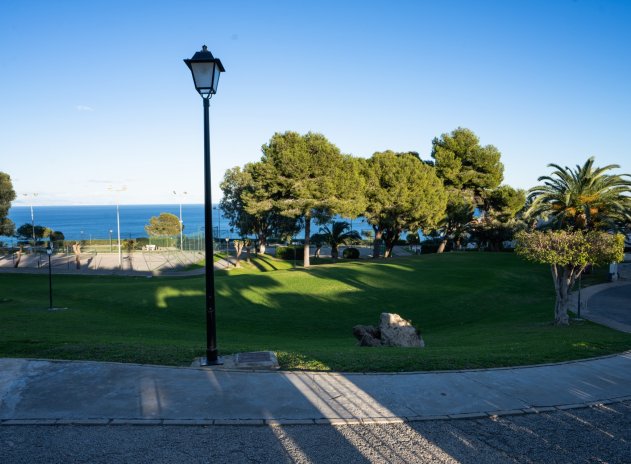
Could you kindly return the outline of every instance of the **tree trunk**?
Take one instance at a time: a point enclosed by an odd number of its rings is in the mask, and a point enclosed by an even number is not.
[[[240,256],[244,247],[244,242],[240,240],[234,240],[235,254],[236,257],[235,262],[235,267],[240,267]]]
[[[447,239],[443,239],[445,240],[442,240],[437,250],[437,253],[443,253],[446,247],[447,243]]]
[[[20,263],[23,252],[23,250],[21,246],[20,246],[19,250],[16,253],[17,257],[14,263],[14,268],[18,268],[18,267]]]
[[[81,267],[80,259],[81,249],[81,245],[79,242],[75,242],[72,247],[75,257],[76,269],[80,269]]]
[[[264,254],[266,249],[266,237],[263,235],[259,234],[258,237],[258,242],[257,253],[259,253]]]
[[[314,256],[317,258],[321,257],[320,256],[322,246],[321,245],[317,245],[316,247]]]
[[[337,258],[338,260],[339,252],[338,254],[338,249],[337,245],[333,245],[331,248],[331,257],[336,260]]]
[[[380,254],[380,250],[382,234],[382,231],[378,230],[374,228],[375,232],[375,237],[373,245],[373,259],[379,258]]]
[[[555,325],[560,326],[565,326],[569,325],[569,317],[567,312],[569,303],[569,300],[566,298],[560,298],[557,294],[557,299],[555,303]]]
[[[310,267],[310,240],[311,218],[309,213],[305,217],[305,239],[303,253],[303,264],[305,268]]]
[[[565,326],[569,325],[569,318],[568,314],[569,302],[569,291],[571,279],[571,271],[560,265],[551,265],[552,276],[554,280],[556,297],[555,308],[555,325],[560,326]]]
[[[393,247],[394,245],[386,240],[385,243],[384,259],[385,258],[391,258],[393,255]]]
[[[385,242],[385,247],[384,258],[390,258],[392,257],[393,249],[398,240],[400,236],[400,232],[398,233],[393,233],[391,237],[390,234],[387,234],[384,240]]]

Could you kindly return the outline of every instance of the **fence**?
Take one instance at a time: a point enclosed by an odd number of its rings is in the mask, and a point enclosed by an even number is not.
[[[205,235],[201,234],[180,236],[154,237],[121,238],[120,244],[122,250],[127,251],[171,250],[190,251],[205,251]],[[56,251],[60,250],[67,253],[72,253],[72,245],[80,242],[82,252],[113,253],[118,252],[118,242],[115,237],[110,238],[93,238],[78,240],[62,240],[53,242],[53,247]],[[16,252],[21,249],[26,254],[44,252],[49,243],[48,239],[37,239],[34,245],[32,240],[19,240],[15,238],[3,238],[0,242],[0,253],[9,253]],[[224,240],[215,240],[214,245],[214,251],[225,251],[226,246],[233,246]]]

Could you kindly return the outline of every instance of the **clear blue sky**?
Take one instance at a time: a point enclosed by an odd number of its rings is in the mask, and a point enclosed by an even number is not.
[[[502,153],[506,183],[523,189],[534,185],[538,176],[549,173],[548,162],[574,166],[594,154],[598,165],[619,163],[623,172],[631,172],[628,137],[631,131],[631,1],[363,1],[350,2],[249,1],[93,1],[4,1],[0,5],[0,170],[11,174],[17,194],[38,193],[35,204],[110,204],[114,199],[107,186],[127,186],[120,203],[175,203],[172,190],[189,191],[185,203],[203,202],[202,104],[183,61],[205,44],[225,65],[218,92],[211,102],[211,130],[213,201],[220,198],[219,183],[226,169],[260,159],[260,147],[277,131],[321,132],[346,153],[366,157],[380,150],[417,151],[429,159],[432,138],[461,126],[471,128],[485,144],[494,144]],[[21,196],[14,204],[29,204],[31,200]]]

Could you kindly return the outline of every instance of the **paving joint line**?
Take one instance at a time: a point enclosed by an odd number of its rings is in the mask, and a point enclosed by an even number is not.
[[[82,419],[46,419],[36,418],[0,419],[0,426],[134,426],[276,426],[299,425],[378,425],[433,421],[473,419],[493,419],[498,417],[547,413],[552,412],[563,412],[568,410],[594,408],[627,401],[631,401],[631,395],[597,401],[551,406],[546,406],[517,409],[461,413],[442,415],[396,416],[388,417],[356,417],[344,418],[340,417],[308,419],[210,419],[138,419],[104,418]]]
[[[261,374],[281,374],[310,375],[315,376],[319,375],[326,376],[330,375],[353,376],[357,375],[384,376],[400,376],[419,375],[443,373],[469,373],[506,370],[517,370],[580,363],[586,363],[603,359],[618,357],[631,357],[631,350],[627,350],[622,352],[594,357],[550,363],[537,364],[520,366],[513,366],[471,369],[447,370],[423,371],[395,372],[355,372],[333,371],[289,370],[280,370],[272,371],[265,369],[259,369],[251,368],[243,369],[216,367],[202,367],[180,366],[138,363],[124,363],[112,361],[79,360],[67,359],[33,358],[0,358],[1,359],[21,359],[29,361],[43,361],[53,363],[86,363],[113,364],[127,366],[149,367],[153,368],[176,369],[215,370],[225,372],[239,372],[250,373],[255,372]]]

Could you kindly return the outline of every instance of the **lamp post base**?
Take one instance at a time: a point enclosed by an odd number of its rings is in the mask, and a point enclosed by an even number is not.
[[[200,366],[204,367],[205,366],[219,366],[224,364],[222,357],[217,357],[217,359],[209,362],[207,357],[200,357],[199,360]]]

